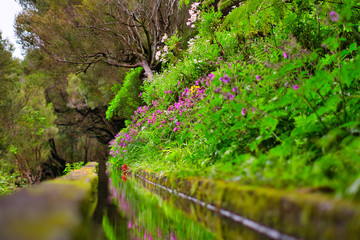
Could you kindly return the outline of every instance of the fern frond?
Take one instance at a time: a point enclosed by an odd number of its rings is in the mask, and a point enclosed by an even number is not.
[[[222,28],[226,28],[235,27],[238,31],[239,34],[244,32],[247,37],[258,36],[256,35],[264,36],[268,34],[271,30],[271,25],[278,21],[284,16],[283,9],[284,2],[281,0],[247,0],[234,9],[231,13],[226,16],[223,22]]]
[[[130,118],[133,113],[141,104],[141,99],[137,96],[140,92],[140,86],[142,85],[142,81],[140,79],[140,74],[143,68],[139,67],[139,68],[134,69],[127,74],[123,85],[114,98],[112,99],[106,112],[106,117],[109,121],[113,116],[119,116],[123,118]]]
[[[206,7],[205,8],[210,6],[216,2],[216,0],[206,0],[202,2],[201,5],[202,7]]]
[[[243,0],[220,0],[220,2],[218,4],[218,9],[221,11],[229,7],[233,6],[238,3],[241,2],[243,2]]]

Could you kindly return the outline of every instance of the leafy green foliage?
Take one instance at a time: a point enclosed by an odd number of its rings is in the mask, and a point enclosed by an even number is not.
[[[55,117],[53,113],[52,105],[46,102],[44,91],[44,86],[48,79],[48,75],[36,71],[25,74],[25,62],[21,63],[11,58],[11,47],[7,42],[2,40],[0,46],[0,60],[3,66],[0,72],[0,86],[2,94],[0,97],[0,122],[1,126],[0,135],[0,162],[10,166],[6,169],[15,169],[7,175],[7,170],[2,171],[2,176],[9,177],[8,180],[19,173],[23,179],[27,179],[30,184],[40,181],[41,177],[41,164],[48,159],[50,148],[48,141],[58,131],[54,125]],[[18,186],[22,185],[19,182]]]
[[[56,134],[57,130],[56,126],[54,125],[55,117],[52,104],[48,104],[45,99],[44,91],[41,87],[43,81],[46,81],[46,75],[34,73],[25,77],[21,89],[22,93],[19,100],[20,107],[14,115],[13,118],[13,128],[11,131],[11,144],[9,150],[10,156],[17,165],[22,176],[27,178],[31,184],[40,181],[42,173],[41,170],[41,164],[46,161],[50,153],[50,148],[48,140]]]
[[[66,166],[63,172],[65,174],[63,175],[68,175],[72,170],[76,170],[81,168],[85,165],[83,161],[79,161],[81,162],[77,162],[70,164],[71,163],[66,163]]]
[[[140,77],[140,73],[143,71],[142,67],[140,67],[130,71],[125,78],[124,83],[118,91],[113,99],[110,103],[108,108],[106,112],[106,117],[109,121],[114,115],[124,118],[130,118],[134,112],[141,104],[141,98],[139,98],[140,91],[140,87],[142,84]],[[115,90],[118,86],[114,85]]]
[[[26,185],[26,180],[21,178],[21,175],[19,171],[8,163],[2,161],[1,163],[0,161],[0,196],[3,195],[10,194],[18,188],[27,186]]]

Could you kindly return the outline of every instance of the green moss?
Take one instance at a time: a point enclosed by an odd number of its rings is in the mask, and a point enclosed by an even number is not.
[[[168,182],[164,184],[164,176],[158,178],[155,173],[150,173],[146,171],[141,171],[142,176],[156,183],[164,185],[169,185],[178,191],[196,198],[207,203],[212,204],[219,208],[225,209],[287,234],[306,239],[356,239],[360,232],[360,208],[359,204],[346,200],[337,200],[321,194],[304,193],[298,192],[253,186],[241,185],[236,182],[231,182],[222,180],[204,179],[191,177],[181,179],[173,177],[165,177]],[[200,219],[208,223],[210,216],[199,213],[199,209],[192,209]],[[214,228],[219,227],[215,223]],[[220,231],[218,228],[214,231]]]
[[[4,199],[0,207],[0,211],[7,221],[6,223],[0,223],[0,238],[4,237],[14,239],[34,239],[38,240],[45,239],[86,239],[89,223],[96,206],[97,200],[97,190],[98,178],[94,171],[96,165],[91,165],[71,172],[69,175],[51,180],[45,182],[41,184],[18,192]],[[22,214],[16,214],[17,212]]]

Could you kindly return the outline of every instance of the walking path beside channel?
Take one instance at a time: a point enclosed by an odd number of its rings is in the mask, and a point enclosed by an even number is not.
[[[44,182],[38,185],[23,189],[11,195],[0,198],[0,239],[8,240],[55,240],[78,239],[88,239],[89,232],[87,228],[90,223],[91,217],[96,205],[97,199],[97,187],[98,177],[96,173],[96,169],[97,163],[91,162],[80,169],[74,170],[68,175]]]

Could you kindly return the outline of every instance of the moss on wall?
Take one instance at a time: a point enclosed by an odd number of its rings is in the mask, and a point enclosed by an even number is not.
[[[215,206],[219,209],[224,209],[232,212],[289,235],[304,239],[357,239],[360,234],[360,204],[346,200],[334,199],[328,196],[316,193],[304,193],[253,186],[242,185],[237,182],[189,177],[189,178],[180,179],[173,176],[159,176],[146,170],[142,170],[136,173],[153,182],[167,187]],[[155,186],[147,184],[152,188]]]
[[[41,184],[20,191],[12,195],[0,199],[0,239],[18,239],[35,240],[70,239],[87,239],[88,230],[87,228],[96,205],[97,199],[96,191],[97,187],[97,175],[95,172],[96,164],[92,163],[80,169],[72,171],[69,175],[59,178],[47,181]]]

